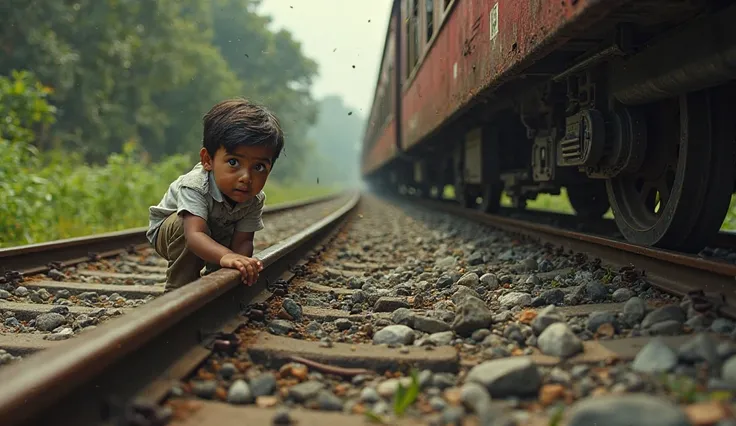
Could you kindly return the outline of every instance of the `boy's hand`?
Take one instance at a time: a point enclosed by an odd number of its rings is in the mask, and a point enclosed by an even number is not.
[[[220,260],[220,267],[227,268],[236,269],[240,271],[243,282],[249,285],[253,285],[258,279],[259,273],[263,268],[262,262],[258,259],[253,258],[234,253],[230,253],[223,256]]]

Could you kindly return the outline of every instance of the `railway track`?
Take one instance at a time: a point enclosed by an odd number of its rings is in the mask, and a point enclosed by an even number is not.
[[[163,294],[165,281],[166,261],[156,254],[145,238],[146,227],[124,231],[0,250],[0,309],[0,366],[17,360],[23,356],[49,347],[58,341],[65,340],[95,328],[99,324],[111,318],[125,314]],[[309,221],[316,221],[333,211],[346,201],[339,194],[304,201],[279,205],[265,208],[264,218],[267,228],[256,236],[255,248],[257,252],[305,227]]]
[[[736,390],[736,367],[732,295],[734,266],[695,257],[621,246],[621,242],[454,208],[444,203],[389,200],[355,194],[342,207],[291,237],[259,252],[266,268],[254,287],[242,286],[235,271],[219,271],[176,291],[162,295],[126,315],[0,370],[0,416],[4,424],[229,425],[251,424],[348,425],[379,421],[387,424],[582,425],[732,425],[732,392]],[[711,294],[709,285],[726,295]]]

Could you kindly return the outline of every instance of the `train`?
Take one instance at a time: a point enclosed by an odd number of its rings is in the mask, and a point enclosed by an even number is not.
[[[599,220],[610,210],[624,240],[637,245],[696,253],[708,245],[719,231],[729,209],[734,183],[736,113],[736,2],[730,0],[397,0],[393,1],[371,108],[362,142],[361,175],[370,188],[410,196],[439,198],[448,186],[454,189],[454,199],[464,207],[492,213],[498,212],[502,193],[509,197],[512,208],[523,209],[540,194],[560,194],[563,187],[579,221]]]

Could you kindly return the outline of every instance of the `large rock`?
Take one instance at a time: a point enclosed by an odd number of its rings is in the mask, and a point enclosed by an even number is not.
[[[539,348],[544,354],[563,358],[569,357],[583,351],[583,345],[581,340],[570,329],[565,323],[557,322],[548,326],[541,334],[538,338],[537,344]]]
[[[468,338],[475,330],[483,328],[489,328],[493,321],[493,314],[483,301],[471,296],[466,297],[460,306],[459,312],[452,324],[452,328],[457,334]]]
[[[531,359],[524,357],[512,357],[496,360],[486,361],[472,368],[467,375],[466,381],[480,384],[484,386],[492,397],[503,397],[536,395],[542,383],[542,379],[538,369]]]
[[[404,325],[390,325],[383,328],[374,334],[373,339],[373,344],[400,344],[409,345],[414,341],[415,337],[413,330],[409,327]]]

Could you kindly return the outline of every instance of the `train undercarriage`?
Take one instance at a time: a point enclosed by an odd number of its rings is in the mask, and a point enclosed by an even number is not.
[[[557,194],[565,187],[571,206],[582,220],[600,219],[610,208],[621,233],[629,242],[693,253],[703,248],[719,230],[728,211],[734,187],[736,137],[736,32],[732,27],[736,14],[736,7],[732,6],[718,13],[705,14],[662,35],[642,37],[635,26],[617,25],[605,45],[568,67],[539,79],[540,72],[502,101],[479,102],[372,178],[372,183],[391,190],[403,190],[422,196],[437,197],[446,185],[454,186],[455,199],[466,207],[496,212],[504,192],[515,208],[523,208],[540,193]]]

